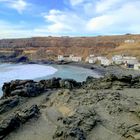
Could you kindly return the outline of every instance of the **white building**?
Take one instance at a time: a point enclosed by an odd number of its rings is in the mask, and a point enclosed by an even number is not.
[[[102,56],[98,56],[98,57],[95,58],[99,61],[101,61],[108,58]]]
[[[130,40],[126,40],[123,42],[128,43],[135,43],[135,40],[131,39]]]
[[[95,57],[95,55],[94,54],[90,54],[89,57],[92,58],[90,57]]]
[[[92,64],[96,63],[97,59],[98,58],[93,57],[95,58],[89,58],[88,62],[91,64]]]
[[[71,56],[71,61],[75,62],[79,62],[82,61],[82,57],[74,56],[72,58]]]
[[[66,56],[60,55],[58,55],[58,61],[71,61],[71,58],[69,56],[65,55]]]
[[[86,58],[85,62],[87,62],[91,64],[94,64],[97,60],[97,58],[93,55],[88,55],[90,56]]]
[[[140,70],[140,63],[138,63],[134,65],[134,70]]]
[[[113,63],[118,64],[128,64],[133,65],[138,63],[138,61],[136,57],[126,56],[118,55],[116,55],[112,57],[112,59]]]
[[[105,59],[101,59],[101,65],[108,66],[112,64],[112,61],[106,58]]]
[[[118,64],[116,65],[123,64],[124,63],[123,58],[123,56],[121,55],[116,55],[112,57],[112,59],[113,63]]]
[[[64,56],[62,55],[58,55],[58,61],[64,61]]]
[[[123,58],[123,62],[128,64],[133,65],[138,64],[138,61],[136,57],[132,57],[126,56],[124,57]]]

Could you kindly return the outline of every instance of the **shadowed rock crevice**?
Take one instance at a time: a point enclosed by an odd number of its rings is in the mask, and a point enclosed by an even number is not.
[[[39,114],[39,110],[37,106],[35,105],[34,105],[29,108],[22,111],[17,112],[19,113],[14,113],[14,114],[7,117],[0,122],[0,139],[2,139],[6,136],[11,132],[15,130],[15,129],[21,127],[19,126],[25,123],[30,119],[34,117],[37,117]]]

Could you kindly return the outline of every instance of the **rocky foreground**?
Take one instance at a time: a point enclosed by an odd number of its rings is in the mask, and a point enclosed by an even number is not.
[[[69,140],[136,140],[140,140],[140,77],[124,76],[118,76],[110,75],[103,78],[96,79],[92,77],[88,77],[86,81],[81,83],[75,81],[70,79],[55,78],[48,80],[42,80],[38,82],[31,80],[20,80],[12,81],[3,85],[3,95],[0,101],[0,139],[9,140]]]

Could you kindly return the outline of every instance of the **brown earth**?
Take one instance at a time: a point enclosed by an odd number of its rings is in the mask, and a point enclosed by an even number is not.
[[[119,53],[132,55],[139,56],[139,53],[140,35],[133,35],[128,35],[108,36],[87,37],[38,37],[22,39],[6,39],[0,40],[0,55],[4,55],[5,54],[7,55],[13,53],[13,51],[17,50],[21,50],[22,51],[22,55],[28,56],[31,60],[38,60],[47,59],[52,60],[56,59],[58,54],[68,55],[70,54],[79,55],[83,57],[84,58],[88,56],[90,54],[102,55],[106,55],[110,57],[113,54],[121,54]],[[135,43],[124,43],[125,40],[135,40]]]

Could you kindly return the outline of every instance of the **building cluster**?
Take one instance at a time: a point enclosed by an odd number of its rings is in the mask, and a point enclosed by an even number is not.
[[[74,62],[78,62],[82,61],[82,57],[78,56],[70,55],[63,55],[65,56],[61,55],[58,55],[58,61],[65,61],[72,62],[70,61]]]
[[[128,68],[134,68],[136,70],[140,70],[140,64],[136,57],[128,56],[119,55],[115,55],[110,59],[106,58],[108,57],[101,56],[89,55],[85,60],[86,63],[92,64],[99,63],[104,66],[115,65],[120,65],[124,66]],[[62,55],[58,55],[58,61],[76,62],[80,62],[84,60],[83,58],[79,56],[69,55],[64,56]]]

